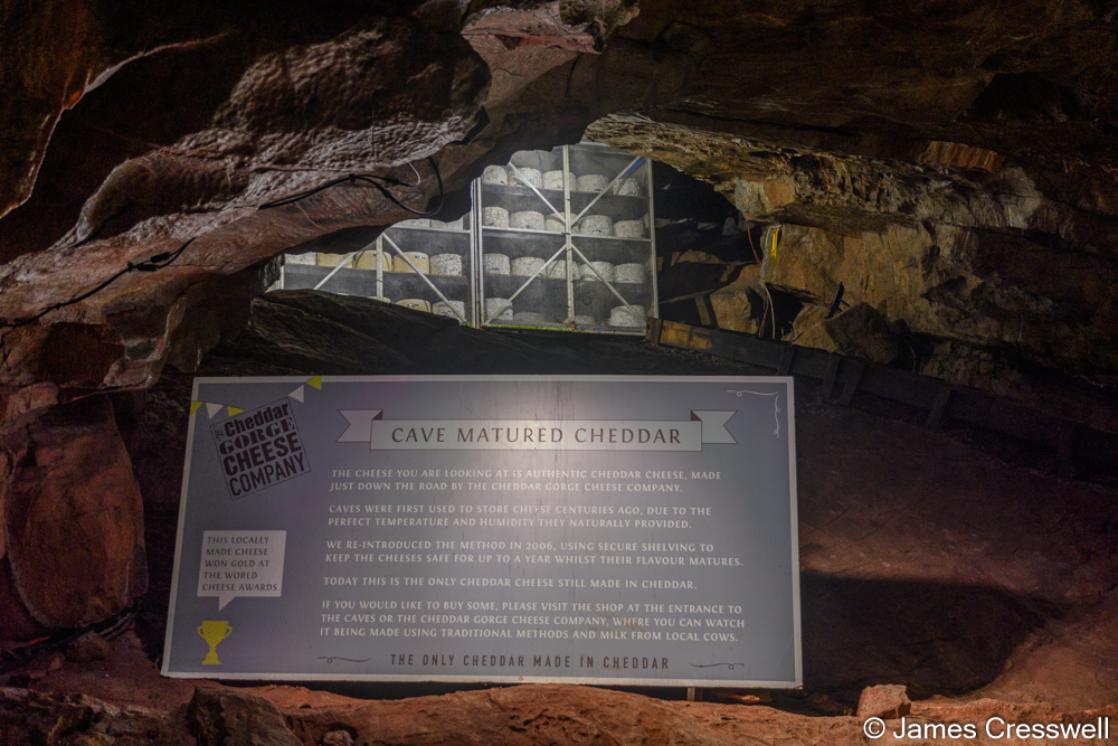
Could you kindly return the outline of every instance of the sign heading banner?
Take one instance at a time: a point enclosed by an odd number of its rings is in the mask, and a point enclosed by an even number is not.
[[[692,411],[690,421],[605,420],[384,420],[382,410],[341,410],[348,426],[338,439],[339,443],[368,442],[372,450],[459,449],[468,450],[695,451],[701,451],[704,443],[731,444],[735,442],[725,426],[735,411]]]

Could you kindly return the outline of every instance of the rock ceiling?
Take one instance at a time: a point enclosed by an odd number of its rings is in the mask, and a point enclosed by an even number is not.
[[[462,188],[488,162],[501,162],[514,150],[590,137],[655,158],[715,184],[748,219],[783,224],[782,250],[766,269],[766,281],[825,302],[842,281],[847,298],[934,340],[942,349],[926,372],[975,384],[1001,358],[1071,372],[1095,388],[1112,382],[1116,366],[1118,206],[1118,26],[1113,9],[1095,0],[917,0],[910,3],[597,1],[513,2],[430,0],[426,2],[296,3],[262,14],[255,3],[225,2],[220,10],[63,3],[2,3],[0,186],[0,317],[29,320],[138,262],[192,243],[166,269],[126,273],[95,296],[0,333],[0,395],[9,432],[55,403],[105,390],[143,388],[156,380],[181,321],[202,301],[228,292],[231,275],[313,238],[346,229],[393,224],[434,198],[442,178],[452,210],[464,204]],[[372,174],[391,187],[394,201],[368,183],[343,183],[269,210],[262,206],[352,174]],[[951,367],[970,354],[980,361],[960,373]]]

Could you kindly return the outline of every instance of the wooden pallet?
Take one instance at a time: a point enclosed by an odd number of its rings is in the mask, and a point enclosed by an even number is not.
[[[926,412],[924,424],[933,430],[953,423],[987,431],[1051,452],[1056,456],[1057,470],[1064,476],[1075,476],[1086,468],[1113,474],[1118,471],[1118,433],[1102,431],[1072,419],[1057,416],[988,395],[973,389],[949,384],[940,380],[824,351],[746,335],[651,318],[645,337],[654,344],[698,351],[772,371],[778,375],[788,375],[820,381],[822,398],[848,406],[855,402],[855,396],[868,396],[908,406]]]

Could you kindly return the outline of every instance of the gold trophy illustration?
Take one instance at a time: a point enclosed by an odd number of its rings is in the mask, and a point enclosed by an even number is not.
[[[217,654],[217,646],[231,634],[233,629],[229,622],[221,620],[204,620],[197,629],[198,634],[209,646],[208,652],[202,661],[202,665],[219,665],[221,662]]]

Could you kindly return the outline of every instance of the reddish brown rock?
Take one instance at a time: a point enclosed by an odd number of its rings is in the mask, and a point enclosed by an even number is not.
[[[908,697],[906,686],[898,684],[888,684],[868,687],[863,690],[859,699],[856,713],[859,718],[877,717],[887,719],[894,719],[908,715],[911,710],[911,702]]]
[[[113,744],[119,746],[148,746],[153,743],[166,744],[188,743],[190,736],[179,723],[174,723],[168,712],[133,706],[116,706],[91,696],[81,695],[69,696],[47,695],[21,689],[0,687],[0,741],[7,743],[49,743],[61,746],[85,746],[91,744]]]
[[[7,552],[6,528],[6,505],[12,474],[14,470],[14,460],[11,454],[0,450],[0,560],[3,560]]]
[[[145,590],[147,574],[142,523],[142,506],[128,455],[118,433],[107,400],[100,398],[62,408],[31,427],[26,456],[15,466],[7,508],[8,559],[17,600],[42,627],[49,630],[86,625],[103,619],[124,607]]]
[[[47,381],[23,387],[0,391],[0,433],[16,431],[33,421],[46,410],[58,403],[58,386]],[[0,538],[0,558],[4,553],[2,547],[3,538]],[[5,464],[0,460],[0,468]]]
[[[0,646],[9,643],[25,641],[41,636],[45,628],[32,617],[24,605],[13,582],[9,558],[0,560],[0,632]]]
[[[735,744],[753,742],[862,744],[860,724],[852,718],[813,718],[762,707],[664,701],[636,694],[574,686],[530,685],[396,701],[379,701],[356,707],[343,700],[301,711],[293,707],[281,707],[303,743],[316,743],[338,723],[345,723],[355,732],[354,741],[390,744],[442,744],[527,746],[537,744],[670,744],[674,746]]]
[[[110,649],[109,643],[102,637],[94,632],[88,632],[72,642],[67,647],[65,653],[67,659],[76,662],[81,663],[104,659],[109,655]]]
[[[744,743],[778,743],[793,746],[865,746],[861,718],[805,716],[767,707],[666,701],[636,694],[577,686],[533,685],[394,700],[361,700],[289,687],[270,687],[248,690],[211,685],[197,691],[190,705],[162,702],[156,708],[114,704],[88,695],[61,696],[0,687],[0,738],[14,742],[40,739],[61,746],[108,742],[129,746],[148,743],[183,744],[344,746],[353,742],[389,746],[532,746],[543,743],[564,746],[609,744],[619,746],[733,746]],[[973,702],[914,705],[912,715],[923,722],[965,722],[981,724],[995,715],[1013,722],[1095,723],[1110,717],[1112,732],[1118,712],[1114,705],[1094,710],[1061,710],[1045,704],[1018,704],[982,698]],[[980,734],[974,743],[987,746],[1005,742]]]
[[[26,676],[32,681],[38,681],[48,676],[52,673],[61,670],[64,664],[64,657],[62,653],[56,651],[44,653],[36,657],[29,662],[25,669]]]

